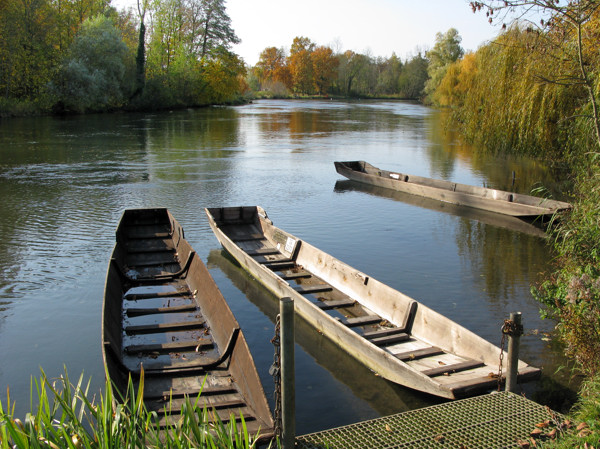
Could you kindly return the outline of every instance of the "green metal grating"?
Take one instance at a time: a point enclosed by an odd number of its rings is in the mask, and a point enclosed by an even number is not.
[[[543,406],[514,393],[502,392],[447,403],[305,435],[296,438],[297,449],[340,449],[419,448],[430,449],[520,448],[518,440],[528,440],[531,432],[537,424],[547,420],[556,421],[563,417]]]

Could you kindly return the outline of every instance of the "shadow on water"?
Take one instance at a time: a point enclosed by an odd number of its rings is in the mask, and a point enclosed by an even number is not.
[[[339,180],[335,182],[334,191],[338,193],[353,192],[362,192],[371,195],[390,199],[434,211],[479,221],[483,223],[504,228],[542,238],[548,237],[543,230],[532,224],[517,218],[483,210],[443,202],[402,192],[370,185],[350,180]]]
[[[381,415],[387,415],[415,409],[444,402],[444,400],[408,389],[390,382],[375,374],[329,339],[317,331],[301,317],[296,316],[295,325],[295,338],[297,343],[315,360],[317,364],[323,367],[339,381],[349,387],[356,396],[364,400]],[[232,283],[255,305],[274,323],[279,312],[279,305],[277,297],[255,280],[224,250],[212,250],[208,256],[208,267],[218,267]],[[296,400],[301,400],[298,394]]]

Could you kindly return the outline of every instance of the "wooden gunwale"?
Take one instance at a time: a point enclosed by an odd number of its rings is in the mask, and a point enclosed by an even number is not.
[[[165,426],[168,420],[178,419],[183,402],[187,396],[194,401],[201,392],[199,405],[206,407],[226,422],[231,419],[239,420],[243,414],[250,436],[260,431],[261,439],[271,439],[274,425],[268,403],[245,338],[227,304],[205,266],[183,236],[183,229],[166,209],[134,209],[125,211],[116,232],[116,244],[108,267],[102,317],[102,355],[109,377],[121,395],[125,395],[127,380],[130,376],[137,385],[143,368],[144,374],[144,400],[148,409],[159,414],[159,426]],[[155,261],[157,253],[169,263],[158,265],[145,263],[144,258]]]
[[[420,196],[458,205],[470,207],[516,217],[530,219],[550,216],[558,212],[571,209],[573,205],[564,202],[494,189],[463,184],[388,171],[380,169],[364,161],[339,161],[334,163],[336,170],[340,175],[354,181]]]
[[[222,246],[246,269],[278,297],[288,296],[294,299],[296,312],[329,338],[381,376],[399,384],[435,395],[452,399],[475,393],[489,388],[490,372],[497,373],[500,349],[471,332],[414,300],[360,272],[292,235],[274,226],[261,207],[205,209],[211,227]],[[540,371],[520,361],[519,370],[523,372],[522,380],[540,375]],[[279,259],[293,260],[295,267],[283,269],[269,267],[265,259],[273,264]],[[302,294],[297,290],[308,285],[330,290],[313,294]],[[249,241],[243,238],[244,233],[262,235],[262,239]],[[303,277],[292,279],[288,276],[293,272],[305,273]],[[326,307],[338,301],[339,307]]]

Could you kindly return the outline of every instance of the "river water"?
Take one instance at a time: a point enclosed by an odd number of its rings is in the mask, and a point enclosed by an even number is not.
[[[545,381],[525,386],[528,396],[541,397],[542,384],[565,382],[554,370],[566,363],[559,349],[546,338],[556,323],[539,319],[538,305],[528,290],[550,266],[553,255],[537,228],[452,207],[368,189],[342,179],[334,170],[334,160],[365,160],[380,168],[527,193],[542,185],[558,196],[553,174],[539,162],[478,155],[443,126],[439,111],[407,102],[262,101],[239,107],[220,107],[149,114],[123,114],[11,119],[0,122],[0,361],[0,399],[6,404],[7,386],[19,416],[28,411],[31,379],[39,376],[42,367],[50,378],[61,374],[66,366],[71,378],[91,379],[90,391],[97,392],[105,382],[100,349],[100,322],[105,273],[114,241],[114,231],[124,208],[168,207],[185,229],[187,238],[206,263],[246,334],[271,405],[273,384],[268,372],[273,356],[272,338],[277,301],[223,254],[206,221],[203,207],[262,205],[276,225],[313,244],[350,265],[428,305],[498,345],[502,321],[513,311],[522,311],[527,335],[522,338],[521,359],[544,368]],[[296,376],[297,432],[304,433],[437,403],[437,399],[396,386],[376,376],[301,321],[297,325]]]

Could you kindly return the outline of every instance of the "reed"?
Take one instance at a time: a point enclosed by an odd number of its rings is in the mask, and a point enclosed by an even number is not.
[[[209,410],[199,405],[199,397],[186,399],[178,419],[167,419],[166,427],[159,427],[157,413],[146,409],[143,400],[143,375],[137,390],[130,379],[125,397],[121,397],[108,380],[100,394],[90,396],[89,388],[90,382],[85,383],[81,374],[76,383],[72,383],[65,368],[64,374],[50,381],[42,369],[40,378],[32,379],[30,412],[22,420],[14,416],[14,407],[8,389],[6,404],[0,403],[0,449],[49,449],[167,448],[248,449],[256,447],[259,435],[249,435],[243,416],[239,424],[234,420],[225,423]],[[167,418],[172,414],[167,410]]]

